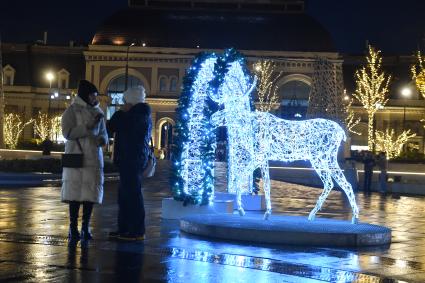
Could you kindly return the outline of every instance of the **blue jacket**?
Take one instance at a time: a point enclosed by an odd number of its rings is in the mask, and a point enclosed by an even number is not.
[[[140,103],[133,106],[128,112],[120,111],[115,112],[108,123],[108,130],[111,134],[115,133],[114,150],[114,163],[121,169],[130,168],[140,170],[144,169],[146,167],[148,156],[150,152],[150,145],[152,124],[151,117],[151,110],[149,105],[145,103]]]

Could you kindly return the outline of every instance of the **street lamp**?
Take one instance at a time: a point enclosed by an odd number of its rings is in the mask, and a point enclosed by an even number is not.
[[[49,82],[49,88],[51,89],[52,82],[54,78],[54,74],[51,72],[47,72],[46,74],[46,78]]]
[[[401,95],[405,98],[407,99],[411,97],[412,91],[409,87],[404,87],[401,91]],[[405,130],[406,114],[406,101],[404,101],[403,106],[403,131]],[[403,147],[403,151],[406,151],[406,148],[404,144]]]
[[[136,43],[132,43],[127,47],[126,56],[126,60],[125,77],[125,85],[124,90],[125,92],[128,88],[128,71],[129,57],[129,53],[130,47],[134,46],[135,44]]]
[[[52,82],[53,81],[55,76],[54,76],[53,72],[50,71],[45,74],[46,79],[49,81],[49,93],[51,92]],[[52,94],[49,99],[48,110],[48,117],[50,117],[51,100],[52,98],[53,100],[54,96]]]
[[[409,87],[404,87],[401,91],[401,95],[405,98],[407,99],[411,97],[412,91]],[[403,107],[403,130],[405,130],[406,113],[406,102],[404,102]]]

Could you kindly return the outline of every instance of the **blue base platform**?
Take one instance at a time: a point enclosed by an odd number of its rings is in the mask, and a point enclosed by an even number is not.
[[[299,216],[288,216],[272,215],[269,220],[263,220],[262,215],[248,216],[214,214],[189,216],[180,220],[180,230],[192,234],[210,237],[230,240],[245,241],[268,244],[296,245],[317,246],[352,247],[387,245],[391,243],[391,229],[381,226],[364,223],[353,224],[349,221],[339,220],[324,218],[317,218],[313,221],[309,221],[307,217]]]

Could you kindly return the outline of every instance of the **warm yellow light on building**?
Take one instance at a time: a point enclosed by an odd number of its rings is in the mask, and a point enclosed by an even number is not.
[[[112,40],[112,41],[114,45],[123,45],[125,43],[125,39],[122,37],[117,37]]]

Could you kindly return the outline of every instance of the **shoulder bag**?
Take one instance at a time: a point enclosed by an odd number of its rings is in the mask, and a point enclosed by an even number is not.
[[[76,141],[81,152],[82,153],[70,153],[62,154],[62,167],[71,168],[82,168],[83,166],[84,156],[82,147],[79,140],[77,139]]]

